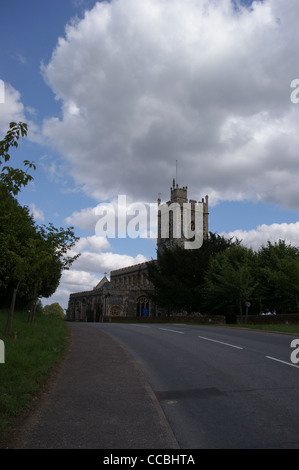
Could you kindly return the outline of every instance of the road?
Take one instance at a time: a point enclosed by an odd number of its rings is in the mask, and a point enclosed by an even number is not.
[[[102,329],[120,342],[135,358],[158,399],[179,444],[182,449],[274,449],[279,448],[286,449],[299,448],[299,367],[291,363],[290,356],[292,351],[291,342],[295,336],[221,327],[161,324],[117,324],[95,323],[93,327]]]

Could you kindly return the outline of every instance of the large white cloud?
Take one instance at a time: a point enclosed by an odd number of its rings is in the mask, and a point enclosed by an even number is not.
[[[232,232],[226,233],[223,232],[222,235],[228,238],[236,238],[241,241],[243,245],[247,246],[252,249],[257,250],[262,246],[266,246],[269,240],[272,244],[280,240],[284,240],[288,244],[298,247],[299,245],[298,232],[299,234],[299,222],[294,223],[289,223],[291,224],[283,223],[279,224],[277,223],[269,225],[263,224],[259,226],[255,229],[249,230],[236,230]]]
[[[40,143],[44,141],[39,128],[29,116],[34,116],[35,111],[32,107],[25,108],[25,107],[21,99],[22,98],[20,92],[14,88],[11,84],[0,80],[0,140],[4,137],[9,128],[9,122],[26,122],[29,128],[28,139],[33,142]]]
[[[65,37],[60,39],[49,63],[43,67],[43,75],[62,105],[62,118],[53,117],[44,122],[43,134],[67,158],[70,170],[78,183],[99,202],[119,194],[126,194],[136,198],[152,198],[171,181],[175,173],[175,161],[179,160],[179,182],[188,186],[193,195],[209,193],[211,202],[221,199],[240,200],[244,198],[274,202],[290,207],[298,207],[299,200],[298,171],[298,119],[299,107],[292,103],[290,83],[298,75],[297,48],[299,41],[298,17],[299,5],[298,0],[267,0],[253,3],[249,9],[228,0],[113,0],[99,3],[81,19],[67,26]]]
[[[9,84],[1,81],[2,93],[2,98],[0,104],[0,136],[5,134],[9,127],[9,123],[13,121],[17,122],[20,121],[24,121],[25,112],[23,103],[21,101],[21,97],[20,93],[16,90]]]
[[[56,292],[48,299],[43,299],[43,304],[50,304],[54,302],[59,302],[65,308],[67,308],[70,293],[75,292],[90,291],[95,287],[106,272],[109,276],[111,271],[147,261],[147,258],[141,254],[133,256],[114,253],[110,250],[110,244],[106,237],[91,236],[82,237],[69,252],[69,256],[73,256],[80,253],[80,257],[74,262],[69,270],[63,272],[59,286]]]
[[[140,254],[135,257],[128,255],[122,255],[108,251],[111,247],[107,238],[94,235],[87,237],[83,237],[78,241],[70,252],[70,256],[80,253],[80,257],[72,264],[72,270],[95,274],[107,272],[146,261],[146,257]]]

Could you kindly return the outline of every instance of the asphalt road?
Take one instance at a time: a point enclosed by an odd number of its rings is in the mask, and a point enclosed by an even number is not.
[[[292,364],[290,357],[292,352],[291,343],[295,336],[228,328],[162,324],[104,324],[92,324],[92,326],[103,330],[119,342],[136,360],[160,403],[181,449],[286,449],[299,448],[299,366]]]
[[[69,323],[72,340],[65,358],[51,378],[40,397],[36,401],[35,406],[30,413],[25,415],[23,424],[18,422],[14,434],[4,448],[12,449],[179,449],[178,444],[156,398],[136,362],[122,345],[109,335],[97,328],[92,328],[91,324]],[[96,452],[94,462],[97,466],[102,462]]]

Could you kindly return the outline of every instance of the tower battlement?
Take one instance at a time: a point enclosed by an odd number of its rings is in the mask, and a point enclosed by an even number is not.
[[[186,203],[188,202],[187,193],[187,186],[185,187],[179,188],[178,184],[175,183],[175,179],[173,179],[173,185],[170,189],[170,193],[171,197],[170,203],[177,202],[180,204]]]
[[[203,237],[205,240],[208,236],[208,196],[207,196],[198,202],[192,199],[188,200],[188,195],[187,186],[179,187],[174,178],[173,180],[173,184],[170,190],[170,199],[166,204],[161,206],[161,198],[158,199],[158,231],[157,246],[158,252],[164,246],[170,248],[177,245],[184,246],[186,239],[183,232],[183,211],[184,205],[189,203],[191,206],[191,219],[190,224],[193,231],[195,228],[195,215],[196,205],[202,204],[201,211],[203,215]],[[161,214],[162,210],[167,213],[168,218],[167,225],[168,223],[167,230],[168,234],[165,238],[165,225],[162,226],[162,216]],[[180,207],[180,215],[173,215]],[[180,234],[177,230],[176,224],[179,224],[180,228]],[[168,205],[169,210],[166,209]]]

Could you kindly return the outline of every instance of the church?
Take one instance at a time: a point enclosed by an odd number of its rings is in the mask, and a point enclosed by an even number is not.
[[[154,288],[147,275],[147,262],[111,271],[109,281],[105,274],[104,278],[92,290],[70,294],[67,315],[67,320],[93,322],[110,321],[114,318],[127,317],[147,317],[152,316],[157,317],[165,315],[165,311],[156,304],[151,298]],[[183,220],[186,207],[190,207],[187,224],[190,236],[196,233],[197,213],[201,213],[201,231],[203,239],[208,237],[208,196],[197,202],[187,198],[187,187],[180,188],[173,179],[173,184],[170,190],[170,200],[165,204],[161,205],[161,201],[158,197],[157,246],[158,251],[164,246],[170,248],[178,244],[182,246],[190,239],[183,228]],[[167,223],[165,224],[162,217],[167,214]],[[174,223],[179,220],[179,224]]]

